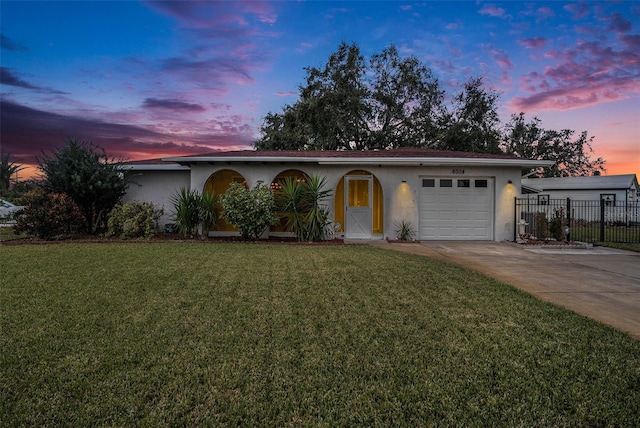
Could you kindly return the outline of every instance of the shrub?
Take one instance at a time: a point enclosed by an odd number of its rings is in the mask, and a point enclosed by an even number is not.
[[[226,193],[220,196],[220,204],[223,210],[221,216],[230,224],[238,229],[243,239],[248,240],[257,240],[269,225],[275,224],[279,218],[274,214],[275,208],[274,196],[272,190],[262,182],[258,182],[255,188],[250,190],[240,183],[232,183]]]
[[[412,222],[403,220],[394,224],[396,228],[396,236],[398,240],[402,240],[404,241],[409,240],[413,240],[415,236],[415,232],[413,228]]]
[[[17,219],[14,229],[15,234],[24,233],[46,240],[67,238],[78,234],[83,230],[86,220],[79,206],[67,195],[63,193],[47,193],[38,187],[24,195],[22,200],[25,207]]]
[[[546,213],[543,212],[539,212],[534,215],[537,240],[546,240],[548,235],[549,222]]]
[[[149,202],[132,201],[124,204],[119,204],[109,213],[108,220],[108,227],[107,236],[118,236],[123,239],[132,238],[151,238],[158,232],[158,220],[164,213],[163,209],[156,207],[153,203]]]
[[[278,210],[283,213],[283,217],[286,221],[285,226],[286,230],[295,234],[298,241],[316,241],[324,239],[327,235],[327,229],[330,223],[329,210],[321,201],[330,196],[332,191],[324,189],[326,183],[325,179],[315,175],[305,176],[305,180],[299,181],[291,177],[286,177],[280,184],[281,188],[277,200]]]
[[[305,219],[306,228],[306,240],[311,241],[316,241],[324,239],[327,231],[327,227],[331,221],[329,216],[330,212],[328,207],[322,204],[323,200],[331,196],[331,191],[325,189],[326,181],[324,177],[320,177],[316,175],[311,175],[307,177],[304,188],[304,194],[308,208]]]
[[[178,232],[183,233],[186,237],[189,233],[192,237],[198,234],[199,227],[202,227],[203,234],[207,235],[209,230],[215,227],[217,222],[216,210],[217,198],[214,193],[210,193],[200,194],[199,191],[182,188],[170,199],[174,207],[174,214],[173,221],[175,222]]]
[[[200,219],[202,226],[203,235],[207,236],[209,231],[213,229],[217,226],[218,213],[217,212],[218,201],[217,195],[213,192],[205,192],[201,195],[200,204]]]
[[[50,193],[65,193],[74,200],[83,213],[85,220],[85,232],[92,234],[106,230],[107,213],[120,201],[126,190],[127,184],[122,171],[122,162],[108,157],[103,149],[90,143],[72,139],[68,139],[65,146],[40,159],[39,167],[43,174],[43,185]]]
[[[554,213],[549,225],[549,231],[551,235],[554,239],[558,241],[562,241],[566,240],[565,228],[567,224],[567,221],[563,207],[559,207],[553,211]]]

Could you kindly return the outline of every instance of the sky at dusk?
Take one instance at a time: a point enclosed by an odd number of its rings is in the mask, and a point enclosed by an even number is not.
[[[20,164],[35,164],[40,153],[62,146],[68,136],[89,141],[104,148],[109,156],[134,160],[249,148],[258,137],[263,116],[297,100],[299,85],[304,84],[305,67],[322,67],[342,41],[358,44],[366,59],[394,44],[402,56],[414,56],[431,69],[448,94],[454,95],[470,77],[482,76],[487,87],[501,92],[499,116],[504,124],[513,113],[525,112],[527,120],[539,116],[545,129],[573,129],[594,136],[593,153],[606,159],[607,174],[640,173],[640,1],[601,2],[367,1],[12,1],[0,0],[1,37],[0,76],[1,150]]]

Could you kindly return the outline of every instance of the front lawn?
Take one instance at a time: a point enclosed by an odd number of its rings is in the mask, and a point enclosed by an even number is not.
[[[640,426],[640,342],[612,329],[533,298],[513,288],[460,268],[422,257],[362,246],[322,246],[186,243],[65,244],[0,246],[0,426],[174,425],[277,426],[398,426],[448,425],[573,426]]]

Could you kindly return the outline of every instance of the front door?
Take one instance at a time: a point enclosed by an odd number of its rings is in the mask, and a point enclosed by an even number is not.
[[[345,237],[348,239],[370,239],[372,235],[372,198],[373,194],[372,187],[372,176],[346,176],[345,205]]]

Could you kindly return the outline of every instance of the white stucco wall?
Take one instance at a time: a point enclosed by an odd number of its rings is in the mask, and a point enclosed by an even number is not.
[[[190,170],[179,170],[159,171],[145,170],[143,171],[130,171],[127,173],[129,178],[129,186],[122,202],[137,201],[151,202],[164,209],[164,215],[160,218],[159,223],[162,228],[166,223],[170,223],[173,216],[173,205],[170,198],[183,187],[189,188],[190,184]]]
[[[326,177],[328,188],[335,190],[340,179],[346,174],[355,170],[366,170],[377,178],[382,186],[384,202],[384,235],[375,237],[380,239],[387,238],[395,239],[395,222],[403,220],[412,222],[416,231],[419,227],[419,192],[422,176],[432,176],[458,178],[471,177],[485,177],[493,179],[495,200],[493,232],[495,241],[513,240],[514,232],[514,198],[520,194],[520,168],[469,166],[463,168],[414,166],[340,165],[319,165],[311,163],[222,163],[193,165],[189,185],[194,189],[202,191],[206,182],[211,175],[219,170],[230,169],[242,175],[252,188],[261,180],[269,185],[280,172],[295,168],[309,174],[316,174]],[[327,203],[333,211],[333,198]]]

